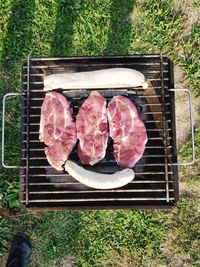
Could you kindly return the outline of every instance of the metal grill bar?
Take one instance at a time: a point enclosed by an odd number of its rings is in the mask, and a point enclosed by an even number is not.
[[[120,193],[127,192],[165,192],[165,189],[132,189],[120,190],[116,190],[118,189],[113,190],[109,189],[111,190],[104,190],[104,193],[109,193],[116,192]],[[77,191],[69,190],[64,190],[62,191],[34,191],[30,192],[30,196],[32,194],[65,194],[67,193],[72,194],[77,193]],[[101,190],[89,191],[88,190],[86,191],[82,190],[81,193],[81,194],[90,193],[101,193]],[[169,189],[170,192],[174,191],[172,190],[174,189]]]
[[[151,163],[139,164],[138,162],[137,166],[147,166],[145,167],[154,166],[154,167],[157,166],[165,166],[165,164],[159,163]],[[33,157],[29,159],[32,160],[42,160],[40,159],[46,160],[46,158],[40,157]],[[171,163],[168,163],[168,166],[172,166],[173,164],[174,163],[169,164]],[[41,168],[47,168],[45,166],[41,166]],[[22,158],[22,160],[26,160],[26,158]]]
[[[143,112],[143,115],[153,115],[157,114],[158,116],[158,114],[162,115],[163,114],[162,111],[157,111],[153,112]],[[33,118],[39,118],[39,119],[41,118],[37,115],[31,115],[28,117]],[[167,111],[166,114],[170,114],[170,111]]]
[[[35,94],[34,97],[31,97],[30,95],[30,100],[35,101],[39,101],[37,100],[43,101],[44,99],[45,93],[42,92],[32,91],[32,94],[35,93],[33,94],[37,93],[37,96]],[[161,99],[162,95],[158,94],[159,95],[147,95],[149,96],[141,95],[137,95],[137,98],[146,98],[144,99],[150,98],[154,98],[158,99],[160,97]],[[43,97],[38,97],[39,94],[38,93],[42,93],[43,95]],[[170,98],[170,95],[166,94],[165,97],[166,98]],[[77,99],[79,98],[75,98],[73,99]],[[131,95],[131,92],[127,92],[130,93]],[[25,98],[24,98],[25,100],[27,99]],[[160,89],[162,88],[157,88]],[[139,88],[138,90],[140,90]]]
[[[157,62],[148,63],[146,62],[139,62],[135,63],[135,64],[131,62],[131,63],[126,62],[126,66],[132,66],[136,65],[137,67],[139,66],[143,67],[144,65],[147,66],[160,67],[160,64]],[[49,69],[50,68],[62,69],[66,66],[55,65],[57,64],[51,65],[52,64],[44,65],[39,64],[37,65],[33,65],[33,68],[45,68]],[[94,67],[98,68],[98,67],[102,68],[106,66],[108,67],[108,64],[102,63],[94,64],[96,63],[91,64],[87,64],[85,63],[81,64],[80,62],[80,66],[84,66],[85,68],[90,67]],[[119,63],[119,62],[114,65],[116,66],[124,66],[124,63]],[[69,68],[70,67],[74,67],[74,64],[72,63],[68,63]],[[164,61],[164,65],[167,65],[166,61],[165,63]],[[25,69],[28,67],[24,66],[24,70]],[[32,61],[34,62],[34,60],[32,57]],[[42,62],[44,60],[43,58]],[[38,62],[40,62],[39,59]]]
[[[49,182],[47,183],[29,183],[29,185],[36,185],[40,186],[45,185],[43,186],[50,185],[66,185],[71,184],[69,185],[78,184],[80,183],[76,182],[66,182],[68,183],[64,182],[66,183],[62,182]],[[135,180],[132,182],[129,183],[132,184],[143,184],[145,183],[150,184],[148,183],[157,184],[164,184],[167,182],[163,180],[164,181],[150,180],[144,180],[138,181],[140,180]],[[169,183],[173,183],[173,181],[169,181]],[[22,183],[22,186],[26,184]]]
[[[163,73],[163,57],[161,53],[160,58],[160,66],[161,84],[162,102],[163,120],[163,137],[164,147],[165,154],[164,152],[165,162],[165,170],[166,188],[166,194],[167,202],[169,202],[169,192],[168,175],[168,166],[167,168],[168,163],[167,144],[167,132],[166,119],[165,104],[166,106],[165,97],[164,81],[163,78],[164,74]]]
[[[35,89],[33,88],[32,92],[37,93],[35,92],[44,94],[44,92],[43,90],[39,89]],[[155,86],[154,88],[149,86],[148,90],[153,89],[161,89],[161,86]],[[147,97],[152,97],[157,98],[162,96],[160,95],[156,95],[158,96],[152,95],[153,96],[149,95]],[[34,97],[33,100],[43,100],[43,98],[38,98]],[[127,92],[131,94],[132,92],[131,93],[131,88],[127,88]],[[146,98],[146,96],[140,95],[137,96],[140,98],[144,98],[144,97]],[[142,90],[144,89],[134,87],[134,89],[141,90]],[[165,95],[166,98],[170,97],[170,95]],[[168,89],[168,87],[166,86],[163,87],[166,89]],[[116,91],[117,89],[120,90],[120,88],[116,88]],[[76,96],[74,99],[78,99]],[[50,91],[45,91],[45,92],[49,92]],[[74,89],[72,90],[76,90],[78,89]],[[41,87],[40,85],[39,88]],[[114,89],[115,89],[115,88],[111,88]],[[36,87],[35,85],[34,87]],[[123,90],[122,88],[121,90]],[[26,90],[25,91],[26,93]]]
[[[103,198],[101,199],[95,198],[90,199],[86,198],[88,199],[47,199],[29,200],[30,203],[39,202],[58,202],[90,202],[107,201],[111,202],[112,201],[116,201],[116,198]],[[148,201],[155,200],[157,201],[161,200],[165,201],[167,199],[163,198],[153,198],[154,197],[150,198],[118,198],[117,201]],[[173,201],[176,199],[174,198],[169,198],[169,201]],[[24,201],[23,201],[21,202],[26,202]]]
[[[160,123],[163,121],[161,120],[148,120],[144,122],[146,123],[144,124],[151,123]],[[31,126],[38,126],[41,124],[39,123],[31,123]],[[171,123],[171,120],[168,120],[165,122],[170,123]],[[25,122],[24,124],[25,128],[27,124]]]
[[[163,132],[164,129],[162,128],[160,129],[147,129],[147,132]],[[36,134],[36,135],[40,133],[38,131],[34,132],[36,131],[31,131],[28,133],[32,134]],[[171,130],[173,129],[170,128],[166,129],[166,131],[173,131]],[[26,134],[26,132],[22,132],[22,134]]]
[[[163,140],[163,138],[161,137],[151,137],[147,139],[150,141],[151,140]],[[31,140],[28,142],[33,143],[38,143],[38,141],[36,140]],[[167,137],[167,141],[168,140],[172,139],[172,137]],[[24,140],[21,142],[25,143],[28,141]]]
[[[44,151],[44,148],[31,148],[28,150],[32,152],[35,151],[33,152],[40,151],[38,152],[43,151]],[[156,148],[154,149],[160,148],[164,148],[164,146],[148,146],[147,144],[146,149],[153,149]],[[168,145],[167,148],[172,148],[172,146],[170,145]],[[22,149],[21,151],[26,151],[26,149]]]
[[[30,108],[29,104],[30,104],[29,100],[30,94],[30,62],[30,58],[28,58],[27,63],[27,93],[26,91],[27,97],[26,102],[27,106],[27,110],[26,112],[27,116],[26,117],[27,127],[27,131],[26,148],[26,158],[27,156],[26,163],[26,205],[28,205],[29,201],[29,184],[28,186],[29,180],[29,137],[30,131],[29,133],[30,113]]]

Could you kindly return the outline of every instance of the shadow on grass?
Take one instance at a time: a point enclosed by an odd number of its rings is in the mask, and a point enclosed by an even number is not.
[[[2,46],[2,50],[0,62],[0,98],[2,99],[4,94],[15,91],[20,91],[20,87],[21,61],[27,57],[31,53],[32,41],[32,26],[35,9],[35,1],[13,0],[11,4],[12,7],[9,19],[7,25],[7,30]],[[19,164],[19,141],[19,134],[20,120],[19,97],[15,97],[17,98],[7,100],[6,125],[6,139],[5,152],[6,164],[14,165]],[[1,172],[2,178],[11,180],[15,178],[18,179],[18,171],[8,170],[2,168]]]
[[[108,55],[121,54],[128,54],[130,43],[132,38],[131,37],[131,21],[130,16],[136,1],[134,0],[125,1],[125,3],[122,2],[124,1],[117,0],[113,0],[110,10],[110,27],[108,35],[108,44],[106,49],[105,50],[104,54]]]
[[[72,48],[73,27],[74,21],[76,20],[78,12],[78,8],[76,8],[76,5],[71,3],[69,0],[60,0],[62,1],[58,1],[57,8],[56,23],[53,40],[51,45],[50,56],[66,56],[71,54]]]
[[[29,0],[30,1],[18,0],[13,0],[12,5],[12,9],[7,28],[7,33],[4,40],[3,45],[3,51],[1,56],[1,60],[4,66],[4,67],[8,67],[8,64],[15,62],[20,59],[26,58],[31,52],[32,36],[32,26],[35,9],[35,1]]]

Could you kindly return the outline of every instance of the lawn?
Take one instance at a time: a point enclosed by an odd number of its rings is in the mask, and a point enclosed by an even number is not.
[[[163,52],[167,54],[174,62],[184,70],[184,84],[198,96],[200,92],[200,6],[199,1],[191,0],[151,0],[145,1],[121,0],[55,0],[39,1],[5,0],[0,2],[0,99],[6,92],[20,92],[20,77],[22,62],[29,56],[43,56],[100,55],[117,55],[155,53]],[[177,206],[168,211],[89,211],[85,212],[73,211],[28,213],[22,208],[18,209],[19,177],[18,170],[7,170],[1,167],[0,174],[0,191],[4,196],[0,203],[0,266],[3,266],[11,237],[17,231],[24,231],[29,234],[32,241],[33,251],[31,262],[31,267],[44,266],[69,266],[81,266],[85,267],[102,266],[124,267],[141,266],[157,267],[166,266],[182,267],[200,266],[200,203],[200,165],[200,125],[197,124],[195,132],[196,140],[197,161],[193,167],[180,168],[180,180],[186,187]],[[19,129],[20,125],[19,112],[19,97],[8,100],[6,122],[6,163],[17,165],[19,161]],[[191,151],[191,144],[189,140],[180,150],[180,159],[190,159]]]

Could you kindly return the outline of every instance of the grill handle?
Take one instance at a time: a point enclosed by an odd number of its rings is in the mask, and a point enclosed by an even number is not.
[[[192,160],[189,162],[185,162],[185,161],[178,163],[173,163],[172,165],[184,166],[188,166],[193,164],[195,161],[195,148],[194,131],[194,123],[193,108],[193,104],[191,91],[187,89],[169,89],[169,91],[172,91],[176,93],[180,92],[184,92],[188,94],[189,98],[189,105],[190,121],[191,132],[192,142]]]
[[[173,165],[184,166],[192,165],[195,161],[195,149],[194,130],[194,119],[192,107],[193,106],[192,101],[192,95],[189,89],[169,89],[169,91],[178,92],[185,92],[187,93],[189,97],[189,101],[190,121],[191,130],[192,138],[192,161],[189,162],[173,163]],[[8,93],[3,97],[3,101],[2,120],[2,166],[5,168],[18,168],[18,166],[11,166],[7,165],[4,163],[5,159],[4,147],[5,145],[5,117],[6,103],[6,99],[7,97],[18,96],[22,94],[20,93]]]
[[[22,94],[20,93],[8,93],[4,95],[3,100],[2,118],[2,166],[5,168],[18,168],[18,166],[11,166],[7,165],[4,163],[5,157],[4,149],[5,143],[5,119],[6,103],[6,99],[7,97],[18,96]]]

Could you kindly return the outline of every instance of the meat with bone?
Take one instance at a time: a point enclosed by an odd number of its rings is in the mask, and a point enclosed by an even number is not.
[[[106,110],[106,100],[101,94],[94,90],[90,95],[84,102],[80,108],[77,115],[76,120],[77,136],[79,140],[78,149],[78,154],[80,159],[82,163],[87,164],[93,165],[105,157],[106,150],[107,146],[108,134],[108,126]]]
[[[113,140],[114,146],[114,157],[118,164],[123,167],[133,167],[136,163],[142,156],[144,152],[146,143],[147,143],[147,138],[146,129],[144,124],[139,116],[138,112],[135,106],[129,98],[122,96],[114,96],[108,105],[108,109],[107,109],[109,125],[110,135]]]
[[[47,159],[51,166],[58,170],[63,170],[63,165],[68,158],[70,153],[75,145],[77,140],[75,122],[73,121],[71,108],[69,103],[66,98],[62,95],[56,92],[52,92],[46,94],[41,110],[41,116],[39,133],[39,137],[40,141],[45,143],[48,147],[45,147],[45,152]]]

